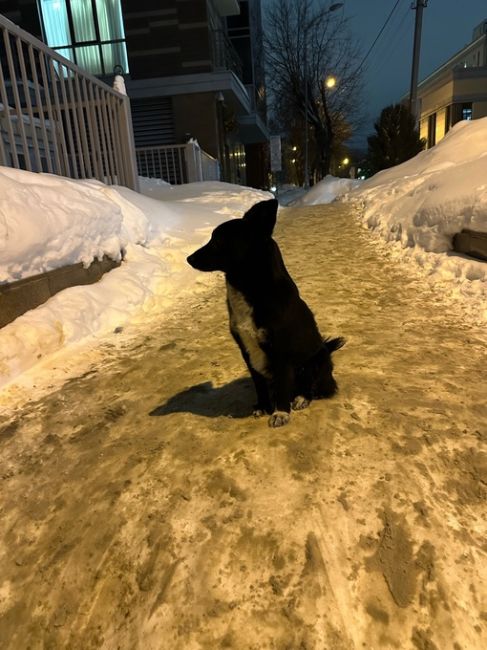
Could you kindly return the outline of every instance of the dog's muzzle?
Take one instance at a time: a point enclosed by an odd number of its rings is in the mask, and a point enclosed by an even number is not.
[[[195,254],[193,253],[187,257],[187,262],[194,268],[196,268],[195,263],[195,259],[194,261]]]
[[[193,253],[187,257],[187,262],[195,269],[200,271],[209,272],[218,270],[222,270],[217,257],[213,254],[213,250],[208,244]]]

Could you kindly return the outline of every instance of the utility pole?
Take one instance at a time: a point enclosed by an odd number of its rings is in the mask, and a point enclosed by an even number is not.
[[[417,92],[420,54],[422,23],[423,10],[427,5],[428,0],[416,0],[416,2],[410,7],[416,11],[415,21],[414,40],[413,55],[411,81],[409,104],[410,111],[415,118],[418,119]]]

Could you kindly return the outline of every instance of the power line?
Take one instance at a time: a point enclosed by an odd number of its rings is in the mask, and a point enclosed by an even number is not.
[[[396,0],[395,4],[384,23],[377,36],[370,47],[366,54],[357,68],[356,71],[357,72],[362,68],[364,64],[380,37],[384,30],[388,24],[400,2],[400,0]]]
[[[376,73],[379,71],[383,70],[388,61],[387,61],[397,48],[401,45],[404,38],[409,32],[409,27],[406,22],[406,20],[410,15],[410,7],[407,7],[405,12],[397,25],[395,30],[391,32],[386,40],[376,53],[368,67],[369,74],[372,72]]]

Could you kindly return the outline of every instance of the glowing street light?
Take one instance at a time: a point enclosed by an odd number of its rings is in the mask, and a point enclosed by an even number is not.
[[[336,77],[332,76],[328,76],[325,81],[325,84],[326,88],[331,89],[335,87],[337,82]]]

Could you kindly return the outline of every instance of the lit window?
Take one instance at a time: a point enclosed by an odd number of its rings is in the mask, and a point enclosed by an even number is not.
[[[471,103],[467,103],[462,105],[462,120],[472,120],[473,116],[473,112],[472,105]]]
[[[102,41],[121,40],[125,38],[122,16],[120,5],[120,0],[96,0],[96,6],[100,35]]]
[[[96,36],[92,3],[88,0],[70,0],[71,11],[72,15],[75,38],[77,42],[96,41]]]
[[[121,67],[125,73],[129,72],[120,0],[38,0],[38,4],[45,38],[48,45],[92,74],[113,74],[115,67]]]
[[[98,46],[92,45],[80,47],[75,48],[77,63],[80,67],[94,73],[94,74],[102,72],[102,68],[100,56],[100,52]]]
[[[42,16],[44,19],[44,30],[47,41],[49,45],[71,45],[71,41],[68,18],[65,0],[40,0],[40,7]]]

